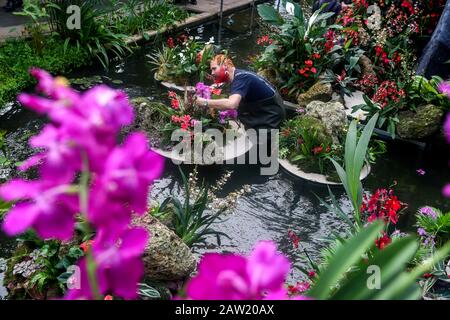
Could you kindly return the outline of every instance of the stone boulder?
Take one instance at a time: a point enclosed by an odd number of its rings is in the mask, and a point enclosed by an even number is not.
[[[397,132],[400,137],[406,139],[422,139],[430,136],[437,132],[440,128],[443,115],[444,115],[444,111],[440,108],[431,104],[428,104],[417,108],[416,112],[412,111],[403,111],[398,114],[399,123],[397,125]]]
[[[140,217],[133,219],[133,225],[144,227],[150,234],[150,239],[144,252],[143,258],[145,269],[145,277],[155,280],[162,281],[175,281],[187,278],[196,268],[197,262],[193,254],[190,249],[176,234],[163,224],[149,214]]]
[[[154,122],[158,119],[159,114],[155,109],[158,102],[151,101],[148,97],[138,97],[130,100],[131,104],[135,112],[135,119],[134,123],[136,127],[147,132],[153,131],[156,127]]]
[[[367,56],[363,55],[361,55],[358,61],[358,63],[361,69],[361,72],[362,76],[375,75],[375,71],[374,71],[372,62]]]
[[[310,116],[319,120],[323,123],[326,128],[327,134],[332,137],[334,143],[339,143],[339,137],[343,135],[347,124],[347,116],[344,107],[342,103],[335,101],[327,102],[315,101],[311,101],[306,107],[305,111],[305,115]]]
[[[146,97],[138,97],[130,100],[135,114],[135,119],[133,124],[133,128],[139,130],[145,131],[150,138],[151,147],[160,148],[160,142],[162,138],[162,134],[160,130],[167,123],[161,114],[158,110],[158,106],[162,103],[153,101]],[[130,132],[130,129],[126,130]]]
[[[308,105],[311,101],[318,101],[327,102],[331,100],[332,98],[333,91],[330,83],[319,81],[309,88],[307,92],[298,95],[298,103],[300,107],[304,107]]]

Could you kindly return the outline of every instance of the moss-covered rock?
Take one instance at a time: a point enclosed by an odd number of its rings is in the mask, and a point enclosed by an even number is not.
[[[145,269],[145,276],[153,280],[166,281],[174,281],[184,279],[190,275],[196,269],[196,260],[190,249],[176,234],[163,224],[149,214],[147,214],[134,220],[132,224],[146,228],[151,236],[143,254],[143,258]]]
[[[159,147],[159,144],[162,138],[160,131],[164,126],[168,120],[164,118],[158,110],[162,107],[160,102],[151,101],[148,97],[137,97],[130,101],[134,109],[135,113],[135,120],[133,125],[134,129],[141,130],[145,131],[150,137],[152,147]]]
[[[339,143],[339,139],[344,133],[347,123],[347,118],[344,106],[339,102],[329,102],[313,101],[307,105],[305,111],[305,115],[315,118],[321,121],[325,128],[328,135],[333,139],[333,143],[337,144]]]
[[[416,112],[410,111],[403,111],[398,114],[399,121],[397,128],[397,132],[400,137],[406,139],[422,139],[430,136],[437,132],[440,128],[442,119],[444,112],[440,107],[429,104],[417,108]]]
[[[278,86],[276,71],[272,69],[261,69],[263,70],[259,70],[257,74],[261,76],[275,86]]]
[[[311,101],[318,101],[327,102],[331,100],[332,98],[333,91],[330,83],[322,82],[324,81],[319,81],[309,88],[307,92],[300,94],[299,95],[297,100],[300,107],[304,107],[308,105]]]

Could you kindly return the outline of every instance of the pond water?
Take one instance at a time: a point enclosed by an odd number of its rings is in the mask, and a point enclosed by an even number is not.
[[[300,250],[294,248],[288,237],[288,230],[292,230],[300,236],[302,246],[313,258],[317,258],[320,250],[326,243],[320,239],[326,238],[332,232],[345,232],[345,225],[317,199],[316,195],[328,200],[328,189],[324,187],[293,178],[280,169],[277,174],[270,176],[261,176],[258,165],[215,165],[199,168],[199,177],[213,184],[219,176],[229,169],[233,172],[221,195],[240,189],[245,185],[250,185],[251,192],[241,197],[234,212],[224,217],[224,221],[214,225],[215,229],[225,233],[232,239],[222,238],[222,245],[217,247],[215,238],[211,238],[207,246],[195,249],[199,253],[212,251],[248,253],[259,240],[274,240],[281,251],[288,255],[296,265],[307,266],[306,257]],[[450,159],[450,155],[446,146],[422,150],[410,144],[390,143],[388,147],[388,153],[382,156],[372,168],[372,172],[364,183],[365,190],[372,191],[378,188],[387,187],[396,181],[397,185],[395,189],[399,199],[409,205],[400,220],[398,226],[403,231],[414,231],[414,214],[420,206],[429,205],[449,210],[449,203],[441,195],[441,188],[450,177],[446,159]],[[156,48],[158,44],[148,44],[123,62],[115,65],[108,73],[97,67],[88,68],[66,76],[70,78],[105,76],[111,79],[103,78],[104,82],[113,87],[123,89],[131,97],[145,96],[159,101],[166,96],[166,90],[155,82],[146,55]],[[247,10],[233,15],[224,19],[222,31],[216,23],[195,28],[189,31],[192,36],[198,35],[206,42],[213,35],[217,40],[220,31],[221,45],[235,57],[236,66],[246,68],[248,55],[255,54],[256,38],[260,35],[256,22],[251,23],[251,11]],[[14,110],[2,119],[0,127],[8,130],[7,140],[15,160],[22,160],[31,152],[25,142],[28,137],[37,132],[44,122],[28,111]],[[177,167],[167,160],[163,176],[154,184],[151,195],[152,200],[161,200],[170,195],[180,195],[181,178]],[[0,234],[0,257],[6,258],[13,248],[14,242]],[[332,189],[346,213],[350,211],[350,204],[344,195],[341,187]],[[419,168],[425,170],[426,174],[422,176],[415,171]],[[0,287],[0,298],[5,293],[4,288]],[[192,167],[184,166],[185,172]],[[0,272],[0,283],[3,278]]]

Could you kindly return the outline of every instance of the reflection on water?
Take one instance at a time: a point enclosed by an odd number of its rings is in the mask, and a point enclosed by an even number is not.
[[[222,238],[222,245],[217,248],[215,238],[211,238],[210,243],[205,247],[196,248],[196,252],[201,253],[212,251],[248,253],[258,240],[274,240],[280,249],[299,265],[306,266],[306,257],[300,250],[294,248],[287,235],[288,230],[292,230],[299,235],[301,245],[313,258],[318,257],[318,252],[326,244],[319,239],[328,237],[332,232],[340,233],[345,231],[345,225],[323,206],[320,203],[316,196],[327,198],[328,192],[327,188],[294,179],[281,171],[273,176],[260,176],[258,167],[254,165],[219,165],[199,168],[200,177],[211,183],[227,170],[232,170],[233,174],[222,192],[222,196],[239,189],[244,185],[251,185],[251,192],[241,198],[234,213],[226,216],[215,228],[229,235],[231,239]],[[450,177],[446,161],[450,157],[440,150],[430,151],[420,151],[411,146],[390,145],[389,154],[382,156],[373,168],[372,173],[364,184],[366,190],[371,191],[381,187],[386,187],[397,181],[396,192],[400,200],[408,203],[409,207],[399,222],[400,226],[411,229],[414,222],[414,214],[420,205],[430,205],[449,210],[449,203],[439,194],[444,181],[450,181]],[[124,82],[120,85],[109,83],[112,87],[124,89],[131,97],[146,96],[160,101],[166,94],[166,90],[154,81],[150,66],[146,61],[146,55],[159,46],[155,44],[149,44],[106,73],[99,68],[90,68],[71,74],[69,78],[87,77],[97,75],[104,75]],[[255,53],[258,30],[249,31],[249,11],[235,14],[225,19],[221,32],[222,48],[228,48],[238,67],[246,68],[248,56]],[[17,160],[23,160],[30,151],[24,142],[31,134],[37,132],[43,123],[28,111],[14,114],[8,122],[2,122],[1,126],[8,125],[11,132],[8,136],[8,142]],[[170,195],[180,195],[181,178],[176,167],[166,160],[166,169],[162,178],[155,183],[150,196],[155,200],[161,200]],[[206,42],[213,36],[217,39],[219,30],[217,23],[190,29],[191,35],[198,35]],[[346,212],[350,212],[350,202],[344,197],[342,188],[333,188],[334,192]],[[0,235],[0,256],[7,257],[13,244]],[[426,171],[425,176],[419,176],[416,172],[420,167]],[[4,291],[0,286],[0,298]]]

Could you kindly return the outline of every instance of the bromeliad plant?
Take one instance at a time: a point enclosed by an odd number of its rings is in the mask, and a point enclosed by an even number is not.
[[[160,81],[166,81],[174,83],[178,85],[185,86],[192,83],[204,82],[209,71],[209,64],[214,55],[214,39],[212,38],[206,43],[199,41],[199,37],[194,37],[183,34],[174,39],[172,37],[168,38],[166,43],[161,50],[147,56],[150,60],[150,64],[154,66],[155,78]]]
[[[417,282],[421,275],[443,260],[450,251],[450,241],[415,267],[406,272],[419,246],[415,236],[397,237],[388,245],[380,246],[380,236],[383,232],[385,223],[377,219],[368,225],[363,225],[360,216],[360,208],[363,201],[363,190],[359,177],[377,116],[370,120],[358,139],[356,121],[352,122],[347,134],[345,150],[345,168],[333,161],[347,194],[353,205],[355,222],[351,221],[343,211],[331,193],[334,210],[349,223],[350,232],[343,237],[335,235],[334,245],[327,250],[331,253],[327,261],[319,266],[313,265],[314,271],[308,274],[312,281],[306,285],[301,296],[292,296],[293,291],[284,285],[291,266],[288,260],[276,250],[276,246],[270,242],[260,242],[248,257],[235,254],[206,254],[199,265],[199,273],[187,284],[186,293],[188,299],[257,299],[360,299],[420,299],[422,292]]]
[[[416,263],[419,263],[427,258],[428,256],[444,246],[450,239],[450,212],[445,213],[438,209],[433,207],[426,206],[419,209],[416,215],[417,223],[416,222],[417,232],[420,238],[420,248],[416,255]],[[434,266],[434,268],[429,272],[422,275],[423,281],[422,286],[427,296],[442,296],[437,291],[443,291],[441,290],[433,290],[434,285],[438,282],[442,285],[443,283],[449,285],[450,283],[450,256],[447,256],[446,259]]]
[[[231,129],[231,121],[236,120],[237,116],[236,110],[220,111],[218,112],[214,110],[195,106],[195,96],[203,97],[208,99],[220,96],[221,90],[211,88],[202,83],[197,83],[196,88],[196,92],[185,91],[183,98],[174,91],[168,91],[168,96],[170,100],[170,106],[163,104],[154,105],[167,123],[160,129],[162,136],[161,147],[169,149],[181,141],[173,141],[172,137],[175,131],[181,130],[183,142],[187,144],[198,143],[203,147],[204,143],[211,142],[211,138],[204,131],[211,128],[217,129],[225,135],[226,131]],[[195,128],[201,128],[200,132],[195,135]]]
[[[220,221],[226,213],[231,213],[235,208],[239,198],[250,191],[250,187],[246,185],[236,192],[231,192],[224,198],[218,197],[217,193],[221,191],[224,185],[226,184],[232,173],[228,171],[222,175],[214,185],[208,185],[203,181],[200,186],[198,179],[198,171],[195,167],[187,179],[180,167],[183,184],[184,200],[174,196],[167,197],[163,202],[155,204],[150,212],[155,217],[167,225],[190,247],[206,242],[206,236],[210,235],[216,236],[217,242],[220,246],[220,235],[229,238],[225,233],[214,230],[211,225]]]
[[[300,114],[299,116],[285,122],[280,132],[280,158],[286,159],[293,164],[298,166],[303,171],[323,174],[331,181],[338,181],[333,165],[330,161],[332,159],[338,163],[343,163],[343,158],[344,150],[343,146],[346,141],[344,136],[345,126],[341,131],[336,130],[336,134],[332,136],[327,130],[323,122],[309,115]],[[373,140],[367,150],[364,163],[374,163],[379,155],[385,152],[385,148],[384,143],[378,140]],[[362,132],[358,131],[356,135],[360,136]]]
[[[446,242],[450,240],[450,212],[445,213],[438,209],[432,207],[426,206],[419,209],[418,213],[416,214],[418,231],[419,236],[424,240],[424,244],[429,244],[438,248],[442,247]]]
[[[2,226],[5,233],[11,236],[33,229],[40,238],[67,241],[73,238],[77,218],[81,218],[90,228],[82,228],[90,236],[91,229],[95,231],[95,236],[84,257],[78,262],[79,272],[70,277],[79,286],[72,286],[66,295],[66,299],[101,299],[109,293],[126,299],[137,297],[137,285],[143,274],[143,264],[140,258],[149,238],[147,231],[139,227],[130,228],[132,215],[147,213],[148,190],[151,184],[162,173],[163,161],[159,156],[148,149],[148,141],[143,133],[134,133],[126,137],[122,145],[116,143],[121,127],[132,124],[134,114],[126,95],[105,86],[97,86],[81,94],[67,86],[67,80],[53,77],[43,70],[33,69],[30,73],[39,80],[37,90],[46,97],[22,94],[18,98],[23,105],[49,118],[51,122],[44,127],[40,134],[31,139],[31,146],[43,150],[23,163],[20,169],[24,170],[38,165],[39,178],[31,181],[13,179],[0,187],[0,195],[4,200],[17,202],[5,217]]]
[[[202,243],[206,243],[206,237],[210,235],[216,236],[217,241],[220,246],[220,235],[229,238],[225,233],[215,230],[211,226],[222,214],[227,208],[223,208],[214,212],[208,212],[211,199],[209,195],[209,187],[204,184],[197,190],[196,186],[193,186],[180,168],[180,171],[183,183],[185,195],[183,203],[176,197],[170,196],[162,202],[157,211],[151,213],[157,217],[160,213],[167,214],[167,211],[171,211],[174,216],[174,220],[173,227],[176,234],[190,247]]]
[[[332,138],[327,134],[326,129],[322,122],[310,116],[300,116],[287,121],[280,130],[280,157],[287,160],[296,165],[306,172],[312,172],[324,174],[328,176],[332,171],[332,165],[329,161],[329,158],[334,158],[339,161],[342,154],[342,147],[338,144],[333,143]]]
[[[321,73],[330,67],[331,59],[329,54],[334,44],[327,45],[326,31],[332,32],[336,26],[327,26],[326,21],[335,13],[320,13],[320,10],[312,14],[311,18],[305,19],[300,4],[292,3],[294,9],[294,15],[289,19],[284,19],[272,6],[264,4],[258,6],[258,12],[263,21],[272,25],[279,30],[272,35],[260,38],[257,42],[264,47],[264,51],[253,61],[253,68],[263,74],[273,74],[271,79],[278,88],[284,98],[296,102],[298,94],[304,92],[317,81]]]

